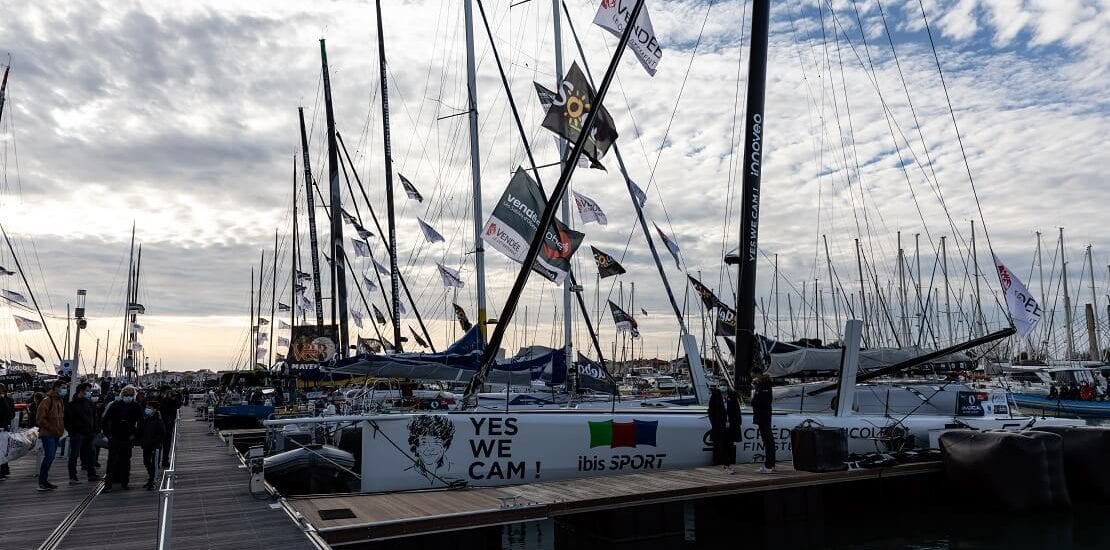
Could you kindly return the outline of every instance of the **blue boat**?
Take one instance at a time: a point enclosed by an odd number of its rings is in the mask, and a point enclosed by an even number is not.
[[[218,406],[215,409],[214,425],[218,429],[243,429],[261,427],[261,421],[270,417],[274,412],[274,406],[263,405],[235,404]]]
[[[1110,418],[1110,401],[1090,401],[1052,398],[1042,395],[1015,393],[1010,395],[1016,405],[1027,412],[1040,411],[1057,415],[1072,415],[1080,417],[1103,418]]]

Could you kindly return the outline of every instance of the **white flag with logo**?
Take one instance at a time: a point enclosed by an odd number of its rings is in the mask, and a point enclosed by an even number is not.
[[[21,332],[29,330],[39,330],[43,328],[43,326],[41,322],[25,318],[17,315],[13,315],[14,320],[18,331]]]
[[[1008,309],[1011,315],[1013,323],[1018,332],[1019,336],[1024,337],[1034,330],[1040,321],[1043,313],[1042,308],[1024,285],[995,255],[994,259],[1005,296]]]
[[[645,2],[638,15],[634,28],[627,45],[635,54],[649,75],[654,76],[663,53],[657,39],[649,16],[648,9]],[[599,8],[593,23],[608,31],[618,38],[622,36],[637,0],[601,0]]]
[[[653,223],[654,226],[674,260],[677,268],[681,270],[680,257],[680,249],[677,243],[661,230],[658,225]]]
[[[603,226],[607,224],[607,216],[595,201],[577,192],[573,192],[574,197],[577,209],[584,224],[592,222],[596,222]]]

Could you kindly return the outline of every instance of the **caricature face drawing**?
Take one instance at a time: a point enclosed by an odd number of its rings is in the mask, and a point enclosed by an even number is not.
[[[454,432],[454,426],[446,416],[430,415],[414,417],[408,425],[409,434],[408,443],[415,463],[410,469],[417,469],[419,473],[434,483],[438,470],[450,471],[450,463],[446,461],[446,454],[453,440]]]
[[[420,460],[426,465],[433,464],[441,464],[443,460],[447,447],[444,441],[437,437],[428,435],[430,436],[421,436],[418,442],[417,451]]]

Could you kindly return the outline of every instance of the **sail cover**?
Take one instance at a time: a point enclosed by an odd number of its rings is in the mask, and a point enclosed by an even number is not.
[[[781,342],[777,342],[760,337],[760,343],[770,358],[770,364],[766,372],[769,376],[775,377],[792,376],[815,373],[835,373],[839,371],[842,353],[841,348],[819,348],[803,347]],[[924,354],[928,351],[915,347],[880,348],[861,350],[859,354],[859,372],[886,367]],[[954,353],[932,361],[932,364],[967,362],[973,361],[970,357],[962,353]]]

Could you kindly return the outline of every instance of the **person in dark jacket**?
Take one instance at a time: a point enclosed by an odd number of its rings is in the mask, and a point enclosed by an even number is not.
[[[68,463],[69,485],[76,485],[82,483],[77,474],[77,462],[79,458],[89,481],[96,481],[100,479],[95,470],[95,462],[93,450],[93,438],[96,432],[98,416],[95,405],[88,399],[87,394],[91,384],[83,383],[77,386],[75,395],[72,401],[67,404],[65,411],[65,425],[70,445]]]
[[[711,427],[711,437],[713,448],[712,455],[713,465],[728,465],[732,463],[728,460],[727,448],[730,444],[727,434],[727,417],[723,395],[719,389],[715,387],[711,389],[708,407],[708,415]]]
[[[138,434],[139,426],[143,418],[143,408],[135,402],[137,391],[134,386],[128,385],[120,391],[121,400],[110,405],[106,411],[103,420],[103,430],[109,439],[109,450],[104,492],[111,492],[113,484],[118,483],[124,491],[129,489],[130,466],[134,441]]]
[[[15,408],[14,401],[8,394],[6,385],[0,383],[0,432],[11,430],[11,425],[15,418]],[[4,479],[10,475],[10,469],[6,462],[0,465],[0,480]]]
[[[753,391],[752,398],[753,418],[754,422],[758,427],[764,450],[765,459],[764,464],[759,470],[762,474],[773,472],[776,460],[776,448],[771,426],[772,408],[772,401],[771,380],[767,375],[762,374],[753,379]]]
[[[171,390],[169,386],[163,386],[161,390],[161,394],[158,400],[158,405],[157,409],[164,424],[164,430],[166,434],[172,434],[181,404],[180,398],[175,391]],[[162,469],[169,468],[169,461],[171,453],[172,437],[168,436],[163,438],[162,451]]]
[[[154,490],[155,476],[157,469],[157,455],[166,437],[165,427],[160,412],[154,409],[152,405],[147,404],[144,409],[144,416],[139,429],[139,440],[143,453],[143,462],[148,474],[148,481],[143,487],[148,490]]]
[[[728,389],[725,399],[726,413],[728,424],[728,430],[727,437],[729,442],[733,444],[740,442],[742,439],[742,421],[741,406],[738,393],[733,389]],[[735,463],[735,447],[732,453],[733,463]]]

